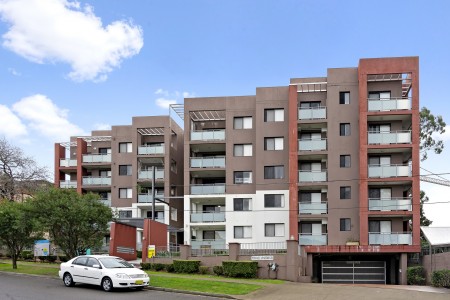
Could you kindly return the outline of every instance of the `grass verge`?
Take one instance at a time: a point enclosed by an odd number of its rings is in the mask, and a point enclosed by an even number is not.
[[[11,262],[0,262],[0,271],[3,271],[23,274],[40,275],[53,276],[57,277],[58,275],[59,265],[51,265],[39,266],[36,264],[19,263],[17,269],[13,269],[12,266]]]

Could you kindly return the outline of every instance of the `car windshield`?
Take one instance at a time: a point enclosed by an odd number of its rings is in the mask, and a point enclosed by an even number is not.
[[[108,257],[106,258],[101,258],[99,259],[105,268],[133,268],[135,267],[131,264],[124,260],[119,258]]]

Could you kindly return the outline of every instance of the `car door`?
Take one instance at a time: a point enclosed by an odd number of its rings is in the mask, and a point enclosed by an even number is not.
[[[90,283],[86,281],[85,271],[86,266],[88,258],[89,257],[82,256],[75,259],[70,267],[70,271],[72,275],[74,282],[81,283]]]
[[[100,264],[97,259],[93,258],[94,257],[89,257],[86,265],[83,272],[85,277],[86,282],[89,283],[97,285],[101,284],[100,283],[101,277],[101,273]]]

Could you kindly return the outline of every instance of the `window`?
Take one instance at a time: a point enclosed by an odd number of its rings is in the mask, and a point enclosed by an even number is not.
[[[89,267],[93,267],[95,265],[100,265],[97,259],[91,257],[89,258],[88,259],[86,266]]]
[[[284,195],[282,194],[265,194],[264,197],[264,207],[269,208],[277,208],[284,207]]]
[[[391,98],[391,92],[389,91],[385,92],[369,92],[369,99],[379,100],[382,99],[386,100]]]
[[[341,218],[340,221],[340,231],[350,231],[351,229],[351,219],[349,218]]]
[[[264,141],[264,150],[283,150],[284,148],[284,138],[282,137],[273,137],[268,138],[265,138]]]
[[[110,154],[111,152],[111,148],[99,148],[98,150],[100,151],[97,153],[105,155],[107,154]]]
[[[351,199],[351,187],[349,186],[342,186],[344,187],[340,187],[340,199]]]
[[[350,104],[350,92],[340,92],[339,104]]]
[[[385,233],[389,233],[393,230],[392,229],[391,221],[378,221],[374,220],[376,221],[369,221],[369,233],[378,233],[382,232]]]
[[[341,123],[340,126],[340,136],[350,136],[351,132],[350,131],[350,124],[348,123]]]
[[[132,218],[132,211],[130,210],[123,210],[119,211],[119,218]]]
[[[343,168],[350,168],[351,166],[351,156],[349,155],[340,155],[340,167]]]
[[[237,184],[247,184],[252,183],[252,172],[250,171],[238,171],[234,172],[234,183]]]
[[[264,169],[264,179],[283,179],[284,177],[284,166],[282,165],[280,166],[265,166]]]
[[[235,117],[234,120],[234,129],[252,129],[252,117]]]
[[[109,170],[100,170],[99,172],[99,176],[102,177],[111,177],[111,171]]]
[[[283,237],[284,235],[284,229],[285,225],[282,223],[278,223],[276,224],[265,224],[265,236],[268,237]]]
[[[119,198],[124,199],[131,199],[132,197],[132,189],[130,188],[119,188]]]
[[[235,144],[234,147],[234,156],[252,156],[252,144]]]
[[[81,257],[77,258],[76,260],[74,260],[72,264],[77,265],[84,265],[82,266],[86,265],[88,258],[89,257]]]
[[[234,203],[234,211],[250,211],[251,209],[251,198],[235,198],[233,199]]]
[[[131,153],[132,151],[132,144],[131,142],[127,142],[125,143],[119,143],[119,153]]]
[[[155,220],[164,220],[164,211],[155,211]],[[150,210],[148,212],[147,210],[146,216],[147,214],[147,218],[152,219],[152,211]]]
[[[173,221],[177,221],[177,216],[178,212],[176,208],[171,207],[170,209],[171,211],[170,210],[171,216],[171,220]]]
[[[122,176],[128,176],[132,175],[132,166],[130,165],[119,165],[119,175]]]
[[[171,161],[170,168],[172,172],[177,173],[177,166],[176,161],[172,159]]]
[[[250,226],[234,226],[234,238],[251,238],[252,236],[252,227]]]
[[[284,109],[265,109],[264,112],[264,122],[283,122],[284,120]]]
[[[310,108],[320,108],[321,102],[319,101],[311,101],[307,102],[300,102],[300,108],[308,109],[308,108],[312,109]]]

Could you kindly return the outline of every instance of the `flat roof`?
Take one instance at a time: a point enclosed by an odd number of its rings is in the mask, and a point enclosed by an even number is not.
[[[421,226],[421,229],[427,241],[433,246],[450,246],[450,227],[435,227]]]

